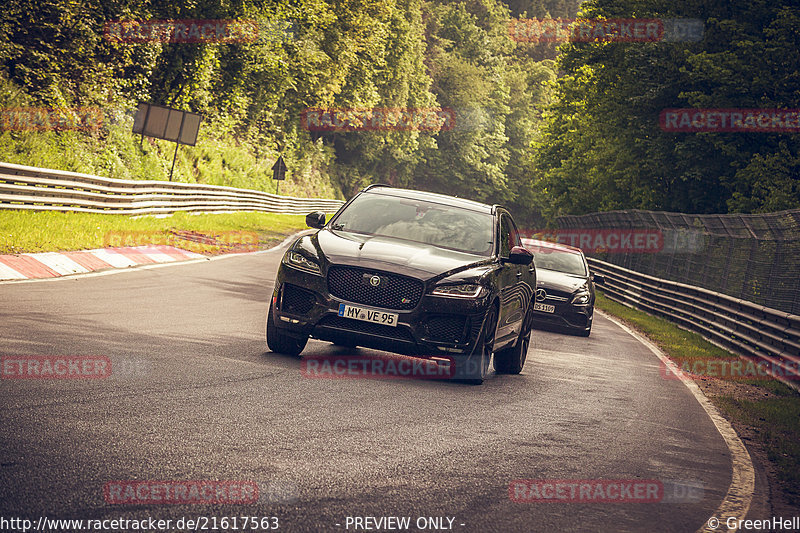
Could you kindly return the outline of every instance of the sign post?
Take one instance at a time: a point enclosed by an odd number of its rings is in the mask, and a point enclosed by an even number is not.
[[[279,194],[279,182],[285,180],[286,164],[281,154],[278,158],[272,167],[273,173],[273,179],[276,183],[276,195]]]
[[[143,139],[145,135],[176,142],[176,146],[169,180],[172,181],[173,173],[179,144],[195,146],[202,118],[200,114],[187,112],[147,103],[139,103],[132,130],[133,134],[141,134]]]

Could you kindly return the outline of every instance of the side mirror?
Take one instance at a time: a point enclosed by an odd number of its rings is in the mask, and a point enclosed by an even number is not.
[[[606,279],[603,275],[593,274],[592,276],[592,280],[597,284],[604,284],[606,283]]]
[[[533,255],[530,251],[523,247],[519,246],[514,246],[511,250],[509,255],[508,262],[512,264],[523,265],[530,265],[533,260]]]
[[[322,228],[325,224],[326,220],[325,213],[319,211],[315,211],[307,215],[305,220],[308,227],[318,229]]]

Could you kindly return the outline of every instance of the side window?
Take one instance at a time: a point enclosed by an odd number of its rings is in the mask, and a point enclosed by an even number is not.
[[[510,224],[511,228],[511,247],[518,246],[523,246],[519,232],[514,222],[510,217],[506,217]]]
[[[510,219],[507,215],[503,214],[501,217],[500,238],[500,256],[505,258],[509,257],[513,239],[514,229]]]
[[[513,221],[509,215],[503,214],[501,217],[501,244],[500,255],[505,258],[509,257],[511,249],[515,246],[522,246],[521,238],[520,238],[519,233]]]

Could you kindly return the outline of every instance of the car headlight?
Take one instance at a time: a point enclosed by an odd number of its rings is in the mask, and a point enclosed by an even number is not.
[[[314,274],[321,275],[321,270],[319,265],[315,262],[309,259],[297,252],[290,251],[285,254],[283,259],[283,263],[293,268]]]
[[[485,290],[481,285],[475,284],[458,284],[456,285],[443,285],[435,288],[432,294],[434,295],[451,297],[470,298],[477,298],[481,297],[485,294]]]
[[[591,296],[589,291],[584,289],[577,292],[572,296],[571,303],[578,305],[583,305],[588,304]]]

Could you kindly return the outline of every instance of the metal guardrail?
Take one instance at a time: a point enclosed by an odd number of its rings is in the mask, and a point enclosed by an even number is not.
[[[117,179],[77,173],[32,167],[0,162],[0,209],[66,211],[136,215],[151,214],[166,214],[181,211],[219,212],[224,211],[258,211],[288,214],[304,214],[313,211],[335,212],[344,203],[340,200],[304,198],[281,196],[260,191],[221,186],[173,182]]]
[[[662,316],[684,328],[698,333],[708,340],[736,354],[768,362],[774,377],[796,389],[800,386],[798,368],[800,364],[800,316],[781,311],[705,289],[640,273],[596,259],[587,257],[591,270],[606,277],[606,283],[600,287],[606,296],[622,304]]]
[[[742,214],[692,214],[636,210],[611,211],[557,217],[556,221],[560,230],[611,230],[624,231],[634,229],[653,230],[661,233],[663,248],[656,253],[614,252],[594,251],[591,256],[638,272],[702,287],[731,296],[794,314],[800,314],[800,208],[772,213]]]

